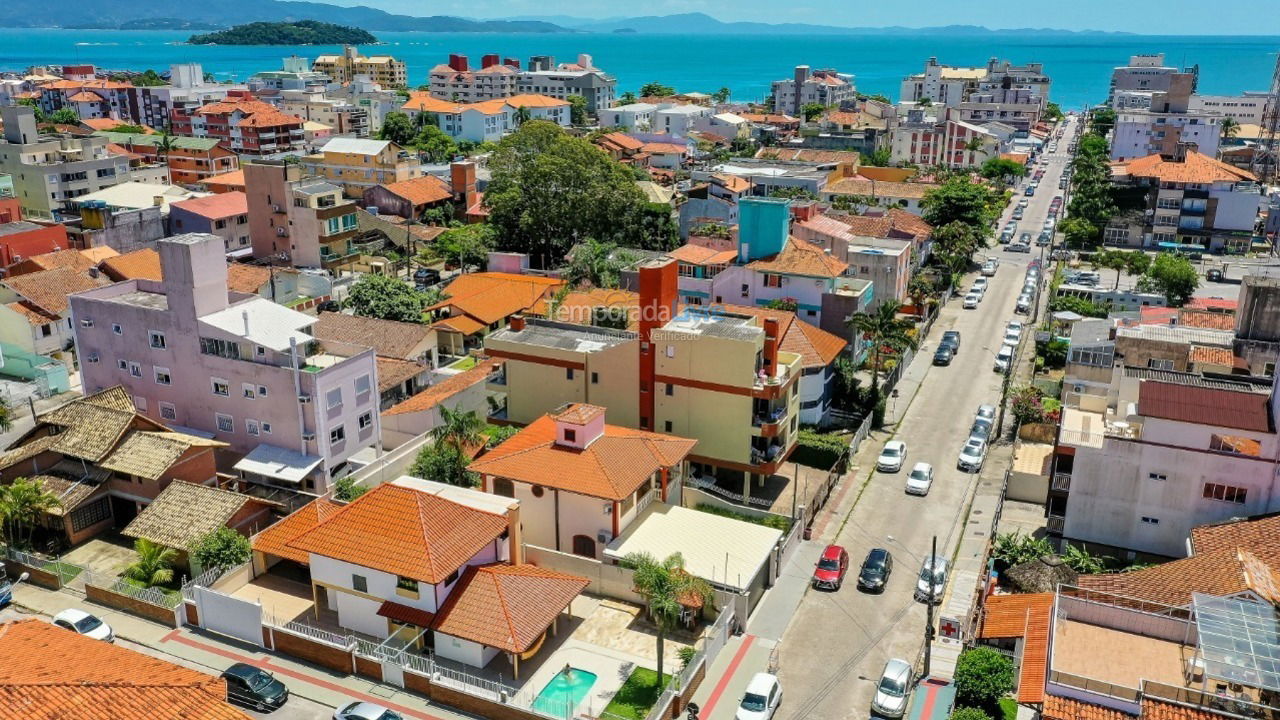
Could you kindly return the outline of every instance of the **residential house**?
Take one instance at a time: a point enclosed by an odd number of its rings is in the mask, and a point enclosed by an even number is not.
[[[98,266],[99,270],[113,281],[117,282],[134,279],[144,279],[158,282],[163,279],[159,254],[156,250],[149,248],[139,250],[105,259]]]
[[[4,129],[3,140],[0,144],[0,172],[10,176],[13,184],[13,196],[18,199],[25,217],[50,219],[62,206],[65,201],[130,180],[129,160],[110,154],[107,149],[108,139],[94,136],[80,137],[63,134],[46,134],[38,131],[33,108],[19,105],[0,108],[0,116]]]
[[[615,127],[630,131],[648,132],[654,129],[654,116],[660,106],[656,104],[642,103],[632,103],[601,109],[597,113],[600,126],[606,128]]]
[[[239,157],[235,152],[222,146],[217,138],[202,137],[167,136],[168,149],[162,149],[166,137],[159,134],[124,133],[108,131],[95,131],[95,135],[107,138],[110,143],[132,153],[139,155],[148,163],[162,163],[166,166],[167,182],[182,185],[196,185],[214,176],[235,171],[239,166]]]
[[[88,266],[67,266],[5,277],[0,282],[0,341],[25,352],[59,359],[69,367],[73,367],[74,331],[69,303],[69,295],[107,285],[109,280],[101,276],[88,262]],[[76,251],[59,251],[64,254]]]
[[[671,105],[666,107],[660,106],[653,114],[650,131],[674,137],[686,137],[692,131],[696,130],[701,120],[712,117],[714,113],[711,109],[700,105],[687,104],[685,105]]]
[[[70,248],[65,226],[58,224],[40,224],[15,218],[11,221],[0,223],[0,267],[7,267],[27,257]]]
[[[281,112],[304,119],[304,135],[307,123],[317,123],[328,127],[332,134],[348,136],[353,139],[369,137],[372,128],[369,109],[342,99],[332,98],[323,94],[298,90],[285,90],[280,93],[278,105]],[[315,147],[314,143],[309,141],[309,147]]]
[[[360,208],[344,197],[343,188],[318,178],[305,176],[299,166],[279,161],[257,161],[244,167],[250,231],[254,257],[260,259],[285,260],[294,267],[332,270],[352,264],[359,257],[351,242],[358,232]]]
[[[1261,273],[1253,273],[1243,278],[1239,295],[1238,308],[1234,313],[1235,321],[1235,341],[1233,345],[1233,355],[1240,359],[1239,365],[1247,368],[1252,375],[1270,377],[1275,375],[1277,357],[1280,353],[1280,307],[1275,304],[1280,297],[1280,279]],[[1215,314],[1226,314],[1229,301],[1212,298],[1198,298],[1194,301],[1200,307]]]
[[[680,236],[688,238],[700,228],[710,225],[725,227],[736,225],[738,221],[738,200],[751,192],[751,182],[743,177],[721,173],[709,174],[704,180],[696,181],[685,194],[685,200],[679,207]]]
[[[484,55],[480,69],[471,71],[467,55],[451,54],[448,63],[436,65],[429,71],[429,89],[431,97],[454,102],[474,103],[506,98],[516,94],[516,79],[519,73],[519,61],[511,57],[500,63],[497,54]]]
[[[689,153],[689,149],[687,145],[677,142],[647,142],[642,145],[640,153],[636,156],[637,160],[643,158],[642,164],[648,167],[671,170],[678,170],[683,168],[685,160]]]
[[[466,371],[443,377],[438,381],[423,388],[382,412],[381,425],[383,448],[389,450],[421,437],[440,425],[442,421],[441,407],[456,412],[473,412],[482,417],[488,416],[492,410],[488,400],[491,394],[487,386],[491,383],[500,388],[503,377],[500,372],[503,362],[499,360],[485,359]]]
[[[501,60],[497,53],[483,56],[480,69],[472,70],[467,55],[451,54],[448,63],[438,65],[430,70],[429,97],[456,103],[480,103],[492,100],[504,100],[520,94],[544,95],[567,103],[569,97],[580,96],[586,100],[588,113],[598,113],[614,105],[616,80],[594,67],[591,55],[579,55],[576,63],[556,64],[554,58],[547,56],[536,56],[530,59],[527,69],[522,70],[518,59],[508,57]]]
[[[219,193],[245,190],[243,169],[211,176],[196,184],[199,189],[215,194]]]
[[[1210,157],[1217,157],[1221,136],[1220,124],[1223,116],[1215,112],[1191,110],[1190,101],[1196,81],[1195,75],[1190,73],[1179,73],[1172,75],[1169,90],[1153,93],[1150,108],[1125,109],[1118,111],[1114,128],[1110,133],[1111,161],[1122,162],[1155,154],[1171,158],[1178,154],[1178,147],[1194,144],[1196,150]]]
[[[376,354],[371,349],[318,340],[306,331],[318,320],[259,297],[230,294],[224,245],[217,236],[186,234],[158,242],[163,281],[135,279],[77,294],[71,301],[77,346],[84,357],[81,366],[83,386],[90,392],[122,383],[149,417],[210,433],[243,458],[235,466],[248,481],[322,494],[331,482],[347,472],[351,456],[378,441]]]
[[[908,300],[906,292],[912,274],[930,254],[932,228],[918,217],[898,208],[891,208],[879,216],[867,216],[833,212],[814,216],[793,225],[792,232],[796,238],[816,244],[849,265],[847,275],[865,280],[872,284],[872,308],[889,301],[905,304]]]
[[[587,54],[578,54],[575,63],[556,63],[553,56],[534,56],[530,58],[526,69],[516,77],[516,86],[519,93],[544,95],[563,100],[577,95],[585,99],[587,113],[595,114],[615,104],[617,79],[594,66],[593,58]]]
[[[198,106],[175,107],[171,115],[171,127],[174,134],[200,138],[214,138],[225,148],[241,155],[271,155],[302,149],[304,119],[283,113],[278,109],[247,94],[230,94],[223,100]]]
[[[169,210],[169,226],[174,234],[201,233],[215,235],[222,238],[228,255],[235,257],[251,255],[253,251],[251,244],[247,195],[239,190],[171,203]]]
[[[518,127],[520,115],[526,115],[531,120],[543,120],[565,127],[571,125],[570,108],[571,104],[566,100],[541,94],[520,93],[506,98],[505,103],[513,109],[513,119]]]
[[[312,63],[312,71],[323,73],[336,83],[343,84],[353,81],[359,76],[367,76],[375,83],[388,88],[401,88],[407,86],[407,68],[404,62],[387,55],[361,56],[357,48],[345,45],[340,55],[319,55]]]
[[[41,708],[41,713],[71,713],[80,720],[116,720],[137,714],[141,708],[151,717],[199,717],[208,720],[249,720],[250,716],[228,704],[225,679],[179,665],[130,648],[67,631],[40,618],[32,617],[0,624],[0,651],[7,659],[0,671],[0,714],[10,717],[31,716],[33,707]]]
[[[876,207],[897,207],[917,216],[923,215],[922,202],[927,192],[939,186],[931,183],[917,182],[879,181],[855,175],[846,175],[826,185],[820,195],[825,202],[832,202],[840,196],[849,197],[855,203],[854,212],[865,212]]]
[[[930,118],[925,116],[922,110],[914,109],[907,112],[906,119],[892,129],[889,147],[891,160],[896,163],[905,163],[923,166],[940,165],[955,168],[977,168],[988,159],[999,156],[1003,145],[993,132],[972,123],[950,118],[952,112],[945,112],[943,118]]]
[[[72,546],[112,528],[123,528],[175,482],[209,486],[217,481],[216,450],[225,444],[171,429],[144,416],[135,401],[121,386],[111,387],[37,415],[34,427],[26,432],[0,458],[0,482],[22,477],[37,481],[44,490],[56,496],[62,505],[46,514],[45,527],[60,540]]]
[[[79,248],[109,247],[118,252],[126,252],[150,245],[169,234],[169,213],[171,203],[206,195],[172,184],[128,181],[66,201],[62,213],[66,220],[72,245]]]
[[[706,117],[700,118],[694,122],[694,129],[700,132],[710,133],[730,141],[750,138],[750,123],[739,115],[732,113],[717,113]]]
[[[1191,325],[1146,324],[1132,325],[1125,324],[1115,328],[1114,335],[1115,354],[1125,365],[1183,372],[1229,372],[1233,364],[1232,354],[1233,334],[1229,329],[1204,328]],[[1225,353],[1225,370],[1218,370],[1224,363],[1206,363],[1206,360]]]
[[[381,215],[392,215],[407,219],[419,220],[428,209],[439,207],[451,210],[454,197],[454,191],[450,184],[434,175],[424,175],[414,179],[385,184],[379,184],[364,190],[362,201],[365,207],[375,209]]]
[[[499,141],[513,127],[514,111],[504,100],[491,100],[474,103],[457,103],[438,99],[426,93],[410,92],[410,98],[403,104],[402,111],[413,119],[423,114],[431,117],[433,123],[454,140],[479,143]]]
[[[364,317],[336,312],[321,312],[311,334],[321,341],[333,341],[350,345],[372,347],[376,354],[379,400],[379,409],[384,410],[413,395],[426,386],[437,361],[436,330],[422,323],[408,323]]]
[[[384,140],[338,137],[330,140],[322,147],[320,153],[303,157],[301,164],[306,174],[316,176],[341,187],[348,198],[360,199],[369,188],[415,179],[422,174],[420,164],[412,154],[394,143]]]
[[[458,274],[445,288],[446,299],[424,309],[436,317],[434,325],[441,334],[439,344],[448,354],[459,355],[480,343],[486,333],[497,330],[505,325],[512,316],[519,314],[546,315],[546,304],[565,281],[557,278],[496,272]]]
[[[194,578],[205,570],[189,552],[203,537],[224,527],[248,537],[274,522],[271,510],[278,504],[260,498],[207,485],[179,481],[169,483],[120,532],[124,537],[147,541],[175,551],[174,567],[189,571]]]
[[[622,533],[630,523],[639,518],[650,502],[678,500],[680,482],[686,475],[684,462],[698,441],[606,424],[604,407],[581,403],[565,406],[539,418],[512,437],[473,462],[469,469],[480,474],[482,490],[519,501],[526,543],[599,560],[604,545]]]
[[[111,119],[115,121],[111,128],[123,124],[135,124],[153,128],[163,128],[170,119],[170,114],[175,108],[188,104],[201,104],[223,100],[231,91],[243,91],[244,87],[207,81],[200,63],[170,64],[168,84],[156,86],[135,86],[131,83],[96,77],[96,69],[91,65],[63,67],[64,78],[40,84],[38,102],[43,112],[50,113],[64,107],[72,108],[83,119]],[[67,73],[67,67],[79,68],[75,73]]]
[[[825,107],[840,107],[851,106],[857,96],[854,76],[831,69],[820,69],[812,72],[808,65],[800,65],[795,67],[792,79],[777,80],[772,83],[773,108],[781,112],[788,113],[798,118],[804,117],[803,108],[807,105],[816,104]]]
[[[310,70],[308,59],[295,55],[283,59],[281,70],[258,72],[249,79],[249,88],[254,91],[263,90],[300,90],[312,93],[323,93],[332,82],[327,74]]]

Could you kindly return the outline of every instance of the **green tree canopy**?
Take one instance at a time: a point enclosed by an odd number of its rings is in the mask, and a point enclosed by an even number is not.
[[[657,627],[656,638],[657,671],[659,678],[663,676],[665,636],[677,627],[683,607],[680,601],[696,598],[709,607],[714,599],[714,591],[706,581],[691,574],[684,569],[684,558],[677,552],[661,560],[648,553],[631,553],[624,557],[621,564],[634,571],[633,582],[636,592],[645,599],[651,618]]]
[[[954,675],[954,681],[957,693],[957,705],[985,709],[997,706],[999,699],[1014,688],[1014,670],[1012,660],[995,649],[987,647],[978,647],[963,652],[958,658]]]
[[[1024,177],[1027,173],[1026,165],[1007,158],[995,156],[984,161],[978,172],[984,177],[993,180],[1003,180],[1007,178]]]
[[[1182,255],[1165,252],[1156,256],[1147,272],[1139,281],[1139,288],[1145,290],[1153,290],[1164,295],[1167,303],[1171,307],[1182,307],[1192,296],[1199,284],[1199,274],[1189,259]]]
[[[808,103],[801,106],[800,110],[805,122],[811,122],[818,117],[825,113],[827,109],[825,105],[818,103]]]
[[[880,371],[882,367],[882,356],[885,350],[900,352],[908,348],[915,349],[917,345],[916,337],[910,331],[913,327],[911,323],[898,317],[901,305],[890,300],[882,304],[872,313],[859,312],[852,315],[847,324],[853,330],[861,334],[871,347],[872,357],[872,393],[878,392]]]
[[[410,286],[398,278],[376,274],[366,274],[353,284],[344,305],[354,311],[356,315],[408,322],[421,322],[423,304],[420,295]]]
[[[634,92],[626,91],[619,96],[618,99],[619,104],[625,105],[637,102],[637,96]]]
[[[676,90],[672,87],[656,82],[649,82],[640,87],[638,93],[639,97],[668,97],[676,94]]]
[[[4,535],[3,539],[10,545],[30,545],[36,527],[40,522],[44,514],[62,506],[57,496],[45,490],[40,481],[20,477],[6,485],[0,485],[0,518],[3,522]]]
[[[961,707],[953,710],[950,716],[950,720],[992,720],[991,716],[981,709],[969,707]]]
[[[989,231],[989,225],[992,219],[992,192],[986,185],[973,181],[966,177],[951,177],[938,187],[927,191],[922,203],[924,211],[923,219],[936,228],[952,222],[961,222],[969,226],[984,239]]]
[[[717,104],[723,104],[729,101],[732,93],[729,87],[722,87],[712,94],[712,99]]]
[[[1052,102],[1048,102],[1043,113],[1043,118],[1051,122],[1063,119],[1064,115],[1058,103]]]
[[[220,567],[226,569],[238,566],[248,561],[251,555],[251,547],[248,538],[233,529],[223,526],[207,533],[198,539],[190,550],[191,556],[201,568]]]
[[[620,250],[615,243],[602,242],[589,238],[573,248],[564,273],[564,278],[573,286],[587,284],[599,288],[615,289],[619,286],[622,269],[637,259],[636,255],[625,250]]]
[[[1115,110],[1107,107],[1094,110],[1090,119],[1090,131],[1100,136],[1104,136],[1114,127],[1117,115]]]
[[[356,499],[369,490],[368,486],[357,484],[353,476],[348,475],[339,479],[335,484],[335,489],[334,494],[337,499],[350,502]]]
[[[451,443],[434,443],[423,446],[408,472],[412,476],[462,487],[475,487],[479,481],[478,475],[467,470],[471,459]]]
[[[134,545],[136,560],[124,570],[122,575],[147,587],[170,584],[174,577],[172,566],[178,559],[178,551],[152,542],[143,538],[138,538]]]
[[[876,167],[888,167],[892,161],[892,157],[891,150],[886,147],[875,149],[871,154],[860,153],[861,159],[861,164]]]
[[[567,98],[570,105],[570,121],[572,125],[580,127],[587,125],[588,104],[586,98],[580,95],[571,95]]]
[[[451,137],[434,124],[426,123],[422,127],[412,139],[412,146],[425,155],[432,163],[443,163],[450,160],[459,153],[458,146]],[[385,123],[383,129],[386,129]]]
[[[80,123],[80,118],[74,109],[65,107],[57,110],[47,116],[47,121],[51,123],[66,125],[74,125]]]
[[[465,272],[468,267],[486,265],[489,252],[493,250],[496,244],[496,235],[492,226],[485,224],[469,224],[448,229],[435,239],[435,246],[448,264],[459,267]]]
[[[383,123],[379,133],[380,139],[387,140],[406,147],[412,142],[417,134],[413,121],[403,112],[394,111],[386,114],[383,119]]]

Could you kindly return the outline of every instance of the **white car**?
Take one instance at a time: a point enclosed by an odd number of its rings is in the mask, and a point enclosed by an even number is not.
[[[373,703],[357,701],[348,704],[334,712],[332,720],[402,720],[402,716],[382,706]]]
[[[106,623],[92,614],[73,608],[69,608],[57,614],[53,619],[53,624],[93,639],[102,640],[113,643],[115,638],[112,628]]]
[[[976,309],[981,301],[982,297],[981,294],[975,292],[971,292],[966,295],[961,306],[965,309]]]
[[[988,404],[983,404],[978,407],[975,418],[982,418],[994,421],[997,413],[997,409],[996,406]]]
[[[967,440],[958,457],[957,467],[966,472],[979,472],[984,462],[987,445],[984,441],[972,437]]]
[[[907,477],[905,490],[907,494],[920,495],[927,495],[931,487],[934,475],[933,467],[927,463],[921,462],[915,464]]]
[[[1025,325],[1021,320],[1012,320],[1007,323],[1006,330],[1006,335],[1010,332],[1016,332],[1020,337],[1024,329]]]
[[[781,701],[782,691],[780,684],[776,676],[768,673],[756,673],[750,680],[743,698],[735,714],[735,720],[768,720],[773,717]]]
[[[1015,306],[1015,312],[1019,314],[1028,314],[1030,311],[1032,300],[1031,295],[1023,294],[1018,299]]]
[[[895,473],[901,470],[903,465],[907,450],[905,442],[897,440],[891,440],[886,442],[877,460],[877,469],[883,472]]]
[[[940,556],[931,556],[926,558],[922,565],[917,581],[917,585],[914,594],[916,600],[923,602],[941,603],[945,589],[948,567],[947,560]]]
[[[977,277],[974,282],[971,291],[981,291],[985,293],[988,283],[988,279],[985,277]]]
[[[995,372],[1003,373],[1007,373],[1012,365],[1014,353],[1014,346],[1006,344],[1001,346],[995,357],[994,367],[993,368]]]
[[[983,264],[981,270],[981,274],[986,277],[990,277],[996,275],[998,268],[998,263],[992,259]]]
[[[911,664],[904,660],[895,658],[888,661],[878,682],[872,704],[872,712],[890,718],[901,718],[904,714],[912,684],[913,672]]]
[[[1006,329],[1003,339],[1003,344],[1016,346],[1019,343],[1021,332]]]

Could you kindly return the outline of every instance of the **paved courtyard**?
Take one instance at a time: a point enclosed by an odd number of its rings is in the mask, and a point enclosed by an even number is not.
[[[113,576],[120,574],[136,560],[136,554],[133,549],[133,541],[113,533],[107,533],[81,544],[64,554],[59,559],[102,575]]]

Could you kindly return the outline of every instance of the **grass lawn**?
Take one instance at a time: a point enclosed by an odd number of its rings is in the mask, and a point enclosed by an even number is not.
[[[461,371],[469,370],[477,364],[477,359],[473,356],[469,355],[456,362],[448,366],[451,369]]]
[[[660,687],[657,681],[657,672],[646,668],[636,667],[606,708],[604,712],[622,718],[644,720],[660,694]],[[670,681],[671,675],[664,675],[665,680]]]
[[[162,586],[151,586],[151,589],[158,591],[169,597],[180,597],[180,590]],[[148,586],[141,582],[130,578],[122,577],[119,579],[124,583],[140,589],[148,589]]]
[[[1018,706],[1016,700],[1007,697],[999,699],[999,706],[1002,713],[1003,720],[1016,720]]]

